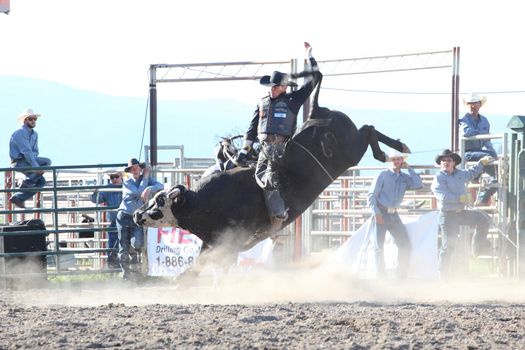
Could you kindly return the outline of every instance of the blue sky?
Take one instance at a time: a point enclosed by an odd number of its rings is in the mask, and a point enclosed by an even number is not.
[[[304,40],[312,43],[314,56],[321,60],[432,51],[461,46],[460,79],[461,93],[482,92],[489,97],[482,111],[485,115],[503,119],[492,123],[503,125],[512,114],[525,114],[522,91],[525,72],[523,61],[525,48],[522,44],[522,12],[517,1],[394,1],[380,0],[358,1],[285,1],[270,0],[262,2],[202,0],[182,2],[166,0],[137,1],[133,0],[49,0],[11,0],[11,14],[0,16],[1,49],[0,62],[0,75],[41,79],[108,96],[136,98],[132,112],[120,113],[116,111],[104,117],[118,119],[122,123],[142,126],[148,89],[148,66],[153,63],[168,63],[284,60],[302,57]],[[451,72],[447,70],[381,74],[328,79],[323,80],[322,104],[330,107],[339,106],[348,109],[447,113],[450,109]],[[228,98],[251,107],[267,90],[254,81],[237,83],[168,84],[159,87],[159,98],[164,101],[196,101],[214,98]],[[13,120],[25,107],[32,107],[42,113],[58,120],[68,120],[97,142],[99,133],[85,121],[70,117],[85,107],[74,101],[63,103],[59,97],[52,107],[28,95],[9,100],[2,99],[2,120]],[[226,118],[217,119],[217,135],[231,122]],[[140,145],[140,131],[126,137],[133,138],[135,151]],[[354,90],[384,91],[389,93],[362,93]],[[187,132],[182,118],[178,129]],[[17,123],[9,122],[9,129],[14,129]],[[416,92],[412,94],[398,94],[394,92]],[[347,91],[335,90],[329,87],[343,88]],[[252,108],[246,116],[248,122]]]

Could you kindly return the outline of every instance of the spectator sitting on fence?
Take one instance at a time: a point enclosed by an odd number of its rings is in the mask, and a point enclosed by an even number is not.
[[[109,207],[118,207],[122,202],[122,191],[100,191],[96,189],[91,196],[91,201],[94,203],[102,203]],[[115,187],[120,188],[122,185],[122,176],[121,172],[115,171],[108,173],[110,179],[110,183],[108,187]],[[118,233],[115,231],[108,231],[108,243],[107,247],[113,249],[118,249]],[[118,268],[120,265],[118,261],[118,253],[115,251],[111,251],[108,255],[108,266],[114,268]],[[116,230],[117,226],[116,222],[117,220],[117,210],[111,210],[106,212],[110,223],[108,228]]]
[[[373,213],[371,224],[375,233],[375,260],[377,277],[382,278],[386,277],[384,255],[384,247],[386,232],[387,230],[391,233],[398,248],[397,278],[404,279],[407,275],[411,250],[411,246],[406,228],[402,222],[397,211],[401,204],[406,190],[421,189],[423,185],[420,176],[405,162],[407,155],[401,153],[392,148],[387,159],[392,163],[390,169],[384,170],[378,174],[372,183],[368,195],[368,204]],[[407,169],[408,174],[402,172],[401,169]]]
[[[122,277],[126,280],[133,279],[137,276],[137,267],[139,263],[140,253],[144,243],[144,237],[143,228],[135,224],[133,220],[133,215],[134,211],[143,205],[153,193],[163,189],[163,185],[152,177],[149,176],[149,171],[145,163],[141,163],[136,159],[132,157],[124,171],[133,175],[124,182],[122,190],[123,195],[123,199],[118,209],[117,222],[119,245],[119,260],[124,273]]]
[[[35,129],[37,119],[42,115],[34,113],[32,109],[28,108],[17,118],[19,123],[23,124],[22,127],[15,131],[10,138],[9,150],[11,161],[11,166],[15,168],[26,167],[34,167],[47,166],[51,165],[51,160],[43,157],[39,157],[38,139],[38,135]],[[33,171],[21,171],[27,177],[21,184],[20,188],[40,188],[45,186],[46,181],[43,176],[44,170],[35,170]],[[36,192],[20,192],[15,194],[8,200],[17,207],[21,208],[25,208],[25,201],[33,197]]]
[[[490,134],[490,124],[487,118],[479,113],[480,108],[486,103],[486,97],[474,93],[467,99],[463,103],[469,107],[470,112],[465,114],[459,121],[460,132],[462,137],[466,137]],[[491,142],[488,138],[487,140],[475,140],[465,141],[465,149],[464,156],[466,161],[477,161],[486,156],[499,158]],[[481,190],[476,201],[475,205],[488,205],[491,196],[497,192],[496,186],[491,186],[492,187]],[[489,183],[493,185],[497,183],[496,176],[496,166],[491,164],[484,167],[483,170],[490,178]]]
[[[476,165],[464,170],[455,168],[463,161],[460,156],[447,149],[435,157],[435,162],[440,166],[440,170],[434,177],[431,188],[438,202],[439,216],[439,223],[442,235],[441,246],[439,254],[439,269],[442,278],[449,277],[454,269],[451,265],[454,252],[458,238],[460,225],[476,225],[476,231],[472,238],[471,250],[473,258],[490,251],[490,243],[487,238],[490,220],[487,214],[476,210],[466,210],[465,207],[468,203],[468,196],[465,185],[482,173],[483,167],[495,160],[490,156],[486,156],[480,159]]]

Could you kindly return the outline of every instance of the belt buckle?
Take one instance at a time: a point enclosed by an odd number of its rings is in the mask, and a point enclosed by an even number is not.
[[[387,212],[390,214],[396,213],[396,208],[387,208]]]

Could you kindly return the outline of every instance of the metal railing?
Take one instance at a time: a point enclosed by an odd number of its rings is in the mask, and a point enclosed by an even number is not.
[[[38,252],[0,252],[0,259],[8,257],[47,256],[55,256],[55,272],[49,272],[49,264],[46,273],[55,275],[79,273],[84,273],[88,271],[70,271],[61,268],[61,256],[69,254],[97,254],[99,258],[98,266],[94,265],[96,272],[102,272],[100,262],[101,254],[110,252],[113,248],[103,247],[102,235],[112,232],[116,232],[116,228],[107,227],[107,224],[100,222],[100,214],[118,208],[97,205],[83,206],[67,206],[69,200],[64,201],[64,196],[73,193],[77,197],[82,193],[95,190],[114,191],[120,191],[120,187],[101,185],[104,173],[108,170],[121,168],[127,164],[112,164],[82,165],[14,168],[0,168],[0,172],[5,172],[5,186],[0,192],[4,194],[4,208],[0,212],[4,217],[4,224],[12,224],[17,217],[23,219],[32,214],[34,218],[40,218],[47,215],[51,216],[51,224],[44,221],[46,225],[46,230],[11,230],[4,232],[0,232],[0,237],[9,236],[40,235],[51,236],[47,241],[47,245],[53,244],[52,249]],[[52,176],[46,175],[46,186],[39,188],[16,188],[13,173],[18,172],[30,172],[38,169],[50,172]],[[87,248],[61,247],[61,242],[68,242],[68,239],[61,239],[61,235],[70,233],[93,233],[96,246]],[[95,170],[89,175],[96,177],[92,185],[59,186],[59,174],[72,173],[76,176],[85,175],[87,170]],[[34,192],[37,198],[35,207],[23,209],[13,209],[9,199],[14,192]],[[86,228],[79,224],[66,222],[66,227],[60,223],[60,214],[74,214],[87,213],[97,213],[93,227]],[[49,199],[50,207],[44,207],[49,202],[41,199],[48,193],[52,194]],[[5,271],[0,271],[0,277],[14,277]],[[47,186],[47,182],[51,182],[51,186]],[[80,204],[80,200],[75,203]]]
[[[291,257],[297,255],[297,239],[300,239],[300,255],[307,255],[338,246],[351,237],[371,214],[366,204],[366,194],[374,177],[360,175],[367,171],[375,174],[387,166],[380,167],[353,167],[321,193],[319,197],[296,222],[286,228],[283,233],[281,248],[284,254]],[[108,186],[96,185],[87,185],[57,186],[59,179],[58,172],[73,172],[78,169],[87,170],[94,169],[100,185],[105,168],[123,167],[125,164],[106,164],[57,167],[40,167],[39,170],[50,170],[52,174],[52,186],[36,189],[17,189],[7,188],[0,191],[6,194],[21,191],[33,191],[41,193],[51,193],[49,200],[52,204],[50,208],[42,207],[20,210],[1,210],[0,214],[6,215],[31,214],[29,213],[52,215],[52,229],[41,231],[0,232],[0,236],[19,234],[24,235],[38,234],[51,235],[55,244],[52,251],[25,254],[25,256],[36,255],[49,255],[57,257],[57,265],[54,274],[86,273],[86,271],[68,271],[61,269],[58,257],[64,254],[100,254],[107,253],[111,250],[101,246],[90,248],[68,248],[60,247],[60,235],[73,232],[111,232],[107,227],[84,228],[72,223],[70,227],[62,228],[59,223],[59,214],[91,212],[101,213],[116,208],[93,206],[61,206],[60,195],[69,191],[77,194],[96,189],[108,190]],[[413,166],[421,175],[424,185],[422,190],[408,191],[404,199],[425,203],[421,206],[408,206],[400,212],[406,215],[416,215],[436,209],[436,201],[430,190],[430,186],[436,166]],[[158,166],[153,169],[157,178],[164,179],[168,174],[170,179],[182,179],[182,183],[191,189],[205,169],[182,169],[171,166]],[[2,253],[0,257],[22,256],[22,253]],[[498,223],[504,221],[500,216],[504,211],[496,211]],[[13,168],[2,168],[0,171],[13,171]],[[32,170],[35,168],[18,168],[15,170]],[[502,157],[501,165],[505,163],[506,157]],[[100,272],[103,270],[99,269],[92,271]],[[6,198],[3,203],[8,203]]]

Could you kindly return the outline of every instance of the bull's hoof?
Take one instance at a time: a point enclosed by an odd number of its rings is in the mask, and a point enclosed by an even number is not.
[[[387,162],[389,161],[389,157],[387,157],[387,155],[383,152],[379,153],[381,154],[375,155],[374,154],[374,158],[381,162]]]
[[[411,152],[411,151],[407,145],[403,143],[400,145],[402,145],[402,149],[401,152],[403,153],[410,154]]]

